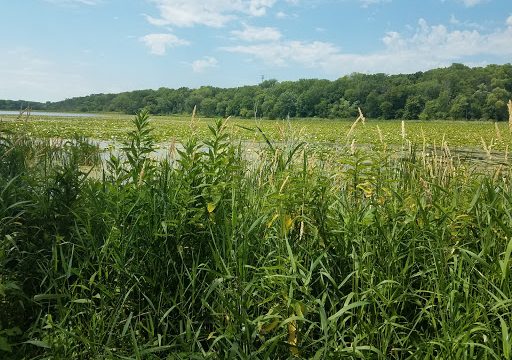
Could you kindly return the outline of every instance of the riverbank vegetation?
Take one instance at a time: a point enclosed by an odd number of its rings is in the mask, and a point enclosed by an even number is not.
[[[411,140],[412,131],[405,126],[397,130],[402,142],[391,151],[384,138],[365,147],[358,147],[353,135],[360,125],[344,134],[341,145],[326,153],[305,143],[298,132],[290,130],[279,140],[252,125],[252,129],[266,146],[249,155],[230,132],[232,120],[208,123],[206,134],[193,124],[179,149],[171,148],[165,160],[155,160],[150,156],[157,144],[147,112],[136,115],[127,137],[122,137],[122,150],[101,163],[85,139],[78,138],[55,147],[48,139],[36,139],[24,131],[0,133],[0,354],[1,358],[188,359],[282,359],[293,358],[316,359],[511,359],[512,303],[511,255],[512,251],[511,174],[509,161],[482,167],[458,160],[447,142],[439,143],[439,152],[431,152]]]
[[[500,121],[507,120],[507,102],[512,96],[512,64],[470,68],[459,63],[448,67],[410,74],[393,75],[356,73],[342,77],[334,81],[313,79],[304,79],[297,81],[287,81],[265,80],[258,85],[233,88],[221,88],[206,86],[196,89],[183,88],[175,89],[141,90],[116,94],[98,94],[46,103],[0,100],[0,110],[15,110],[28,107],[37,110],[76,112],[115,112],[133,114],[143,107],[152,113],[165,115],[190,114],[196,106],[199,116],[210,117],[223,117],[234,116],[246,118],[260,117],[273,119],[313,117],[324,118],[356,118],[359,106],[369,118],[392,119],[453,120],[485,120]]]

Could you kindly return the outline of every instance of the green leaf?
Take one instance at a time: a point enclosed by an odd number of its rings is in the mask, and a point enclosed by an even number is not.
[[[333,315],[328,318],[328,321],[334,321],[350,310],[355,308],[369,304],[369,302],[365,301],[359,301],[346,305],[341,309]]]
[[[62,294],[38,294],[33,297],[33,300],[37,302],[37,301],[50,300],[54,300],[63,298],[68,297],[68,295]]]
[[[503,353],[504,357],[506,360],[510,360],[511,358],[512,342],[509,335],[509,331],[508,326],[504,319],[501,316],[499,317],[501,326],[502,333]]]
[[[49,349],[52,347],[47,343],[43,341],[37,340],[27,340],[29,341],[25,341],[24,343],[33,345],[37,347]]]
[[[75,299],[77,300],[72,300],[73,303],[84,304],[91,304],[93,301],[89,299]]]
[[[130,313],[123,328],[121,336],[123,337],[126,334],[131,322],[131,320],[133,316],[133,312],[130,312]]]
[[[512,238],[511,238],[508,244],[506,251],[505,251],[503,260],[499,260],[500,267],[502,272],[502,283],[507,279],[509,271],[510,266],[509,264],[512,251]]]
[[[6,337],[0,336],[0,351],[8,352],[12,352],[12,348],[10,344],[8,342]]]

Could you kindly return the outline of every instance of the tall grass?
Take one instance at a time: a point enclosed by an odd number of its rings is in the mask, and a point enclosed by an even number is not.
[[[6,358],[185,359],[284,359],[289,358],[420,359],[511,359],[512,303],[511,283],[512,221],[509,165],[480,172],[458,161],[447,150],[432,156],[409,143],[397,157],[384,147],[371,150],[341,148],[334,157],[318,151],[297,140],[275,143],[265,136],[267,147],[256,157],[248,157],[243,147],[231,141],[222,120],[209,127],[210,136],[201,142],[192,136],[175,155],[162,162],[150,158],[155,142],[148,113],[135,116],[134,129],[119,155],[111,155],[101,177],[89,176],[81,170],[80,143],[57,150],[11,134],[0,135],[0,239],[0,355]]]

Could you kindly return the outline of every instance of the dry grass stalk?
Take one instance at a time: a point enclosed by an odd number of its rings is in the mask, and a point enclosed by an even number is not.
[[[481,143],[483,148],[486,153],[489,160],[491,160],[492,156],[491,154],[492,146],[492,139],[491,142],[488,146],[482,136],[481,138]]]
[[[348,140],[349,137],[350,138],[359,120],[356,120],[352,125],[349,130],[346,136]]]
[[[451,152],[449,146],[448,147],[448,142],[443,139],[443,143],[442,146],[445,154],[448,158],[452,158]]]
[[[197,105],[194,105],[194,106],[191,118],[190,125],[190,126],[192,133],[195,133],[196,128],[197,130],[196,113],[197,109]]]
[[[168,149],[168,155],[170,160],[174,160],[175,158],[176,151],[176,147],[177,141],[175,137],[173,137]]]
[[[143,184],[143,181],[145,173],[146,163],[147,165],[147,161],[148,160],[144,161],[142,168],[139,174],[138,184],[136,185],[140,188]]]
[[[290,176],[288,175],[283,182],[279,190],[279,194],[282,194],[284,188],[289,179]]]
[[[352,155],[354,155],[356,151],[356,148],[355,139],[353,139],[351,145],[350,150]]]
[[[421,127],[422,140],[423,140],[422,146],[422,150],[423,162],[425,166],[425,162],[427,154],[427,148],[426,150],[427,141],[425,133],[423,127]]]
[[[366,120],[360,107],[358,107],[359,116],[358,119],[360,119],[363,124],[365,124],[365,120]]]
[[[379,138],[380,143],[383,144],[384,144],[384,138],[381,130],[379,126],[377,124],[377,130]]]
[[[493,177],[493,181],[496,182],[497,182],[501,175],[502,175],[502,171],[503,165],[501,164],[496,168],[495,173]]]
[[[229,116],[223,121],[222,126],[223,127],[221,127],[223,131],[226,129],[228,121],[230,120],[231,116]]]
[[[27,121],[29,118],[31,114],[31,109],[28,105],[25,109],[20,109],[19,115],[17,116],[17,120],[20,120],[23,116],[25,113],[25,119],[23,120]]]
[[[365,118],[360,108],[358,106],[359,115],[357,119],[354,122],[348,132],[346,137],[348,138],[346,139],[350,138],[350,137],[355,129],[356,126],[359,121],[361,121],[364,125],[365,121]]]
[[[501,133],[499,129],[498,124],[497,122],[494,122],[495,129],[496,135],[498,141],[502,142],[502,138]]]

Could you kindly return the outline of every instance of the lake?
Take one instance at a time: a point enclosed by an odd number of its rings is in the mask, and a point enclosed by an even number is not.
[[[53,112],[31,111],[29,116],[41,116],[62,117],[94,117],[98,116],[97,114],[85,113],[73,113]],[[19,115],[20,112],[18,111],[0,110],[0,115]],[[25,112],[23,115],[26,116]]]

